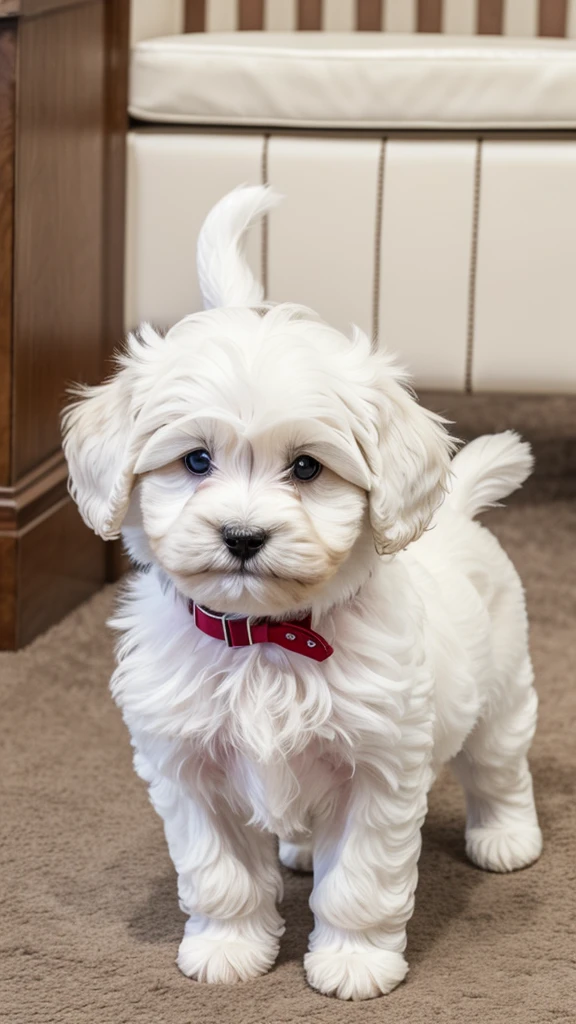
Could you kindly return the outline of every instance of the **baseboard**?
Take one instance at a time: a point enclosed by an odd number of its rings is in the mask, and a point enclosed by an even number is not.
[[[48,459],[32,473],[28,474],[13,488],[0,488],[0,650],[14,650],[24,646],[100,588],[108,577],[108,547],[84,525],[72,500],[67,493],[67,470],[62,454],[58,453]]]

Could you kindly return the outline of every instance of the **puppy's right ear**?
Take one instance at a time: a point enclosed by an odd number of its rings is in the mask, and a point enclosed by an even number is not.
[[[135,418],[132,406],[132,387],[128,369],[122,369],[109,381],[99,386],[80,388],[75,391],[78,400],[65,411],[63,417],[63,447],[70,474],[69,489],[86,524],[104,539],[108,540],[118,537],[128,505],[134,479],[133,469],[136,459],[136,451],[131,451]]]

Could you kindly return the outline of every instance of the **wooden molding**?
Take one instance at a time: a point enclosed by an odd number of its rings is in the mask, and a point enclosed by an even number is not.
[[[15,23],[0,23],[0,485],[8,485],[11,477],[12,359],[13,236],[15,119],[15,85],[17,46]]]
[[[105,544],[85,527],[71,498],[65,497],[17,534],[0,533],[0,650],[16,649],[28,643],[97,591],[106,580]]]
[[[68,472],[66,463],[62,452],[57,452],[45,460],[36,468],[24,476],[12,487],[0,487],[0,533],[16,534],[24,529],[66,497]]]
[[[60,447],[59,414],[70,382],[98,383],[105,374],[109,352],[122,336],[124,161],[128,51],[129,0],[0,0],[0,649],[19,648],[58,620],[123,568],[117,552],[86,528],[67,490],[67,469]]]
[[[17,17],[31,17],[73,6],[78,6],[90,3],[97,2],[97,0],[0,0],[0,18]],[[116,3],[116,0],[110,0],[110,3]]]

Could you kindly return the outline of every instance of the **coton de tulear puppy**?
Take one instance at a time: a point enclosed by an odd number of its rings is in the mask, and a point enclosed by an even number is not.
[[[439,418],[419,406],[406,388],[404,374],[357,329],[347,338],[296,304],[266,305],[241,251],[246,227],[274,206],[278,198],[266,187],[246,187],[229,194],[210,212],[199,239],[199,269],[207,310],[187,317],[162,337],[147,325],[129,338],[116,375],[102,386],[84,389],[64,417],[65,443],[73,494],[85,520],[102,538],[122,537],[140,569],[127,585],[114,626],[122,632],[111,689],[131,733],[136,771],[147,782],[177,871],[180,906],[189,916],[177,961],[183,973],[204,981],[229,983],[256,977],[274,965],[284,925],[276,905],[282,895],[278,858],[289,867],[315,872],[311,904],[316,919],[304,965],[310,985],[321,992],[358,1000],[389,992],[406,976],[406,925],[412,914],[427,794],[438,766],[450,760],[467,794],[467,856],[480,867],[503,873],[536,860],[542,847],[526,756],[537,721],[523,592],[517,573],[493,536],[473,520],[474,515],[519,487],[531,470],[530,448],[511,432],[476,439],[450,461],[452,445]]]

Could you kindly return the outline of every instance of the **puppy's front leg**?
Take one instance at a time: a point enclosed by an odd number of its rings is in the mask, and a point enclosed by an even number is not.
[[[408,772],[395,790],[366,770],[357,769],[353,779],[342,793],[333,817],[319,826],[315,841],[314,856],[315,885],[310,902],[316,919],[304,965],[310,984],[322,993],[357,1000],[375,997],[389,992],[403,980],[408,969],[403,953],[406,943],[406,925],[412,914],[417,877],[417,862],[420,850],[420,830],[426,810],[427,773],[417,769],[412,777]]]
[[[281,896],[281,878],[278,870],[275,838],[247,825],[233,812],[225,801],[214,796],[210,803],[185,780],[178,782],[157,773],[141,754],[134,759],[137,770],[150,784],[150,794],[153,805],[164,821],[165,832],[171,856],[178,874],[178,888],[181,910],[190,915],[176,961],[183,973],[200,981],[230,983],[247,980],[267,972],[275,961],[284,927],[275,903]]]

